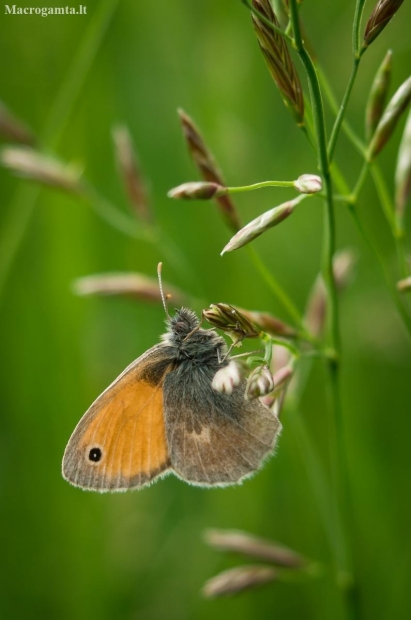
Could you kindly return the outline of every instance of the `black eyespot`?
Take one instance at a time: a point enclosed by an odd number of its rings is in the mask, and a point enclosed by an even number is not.
[[[93,448],[89,451],[89,455],[88,456],[90,461],[97,462],[98,462],[101,460],[102,456],[102,450],[101,452],[100,448]]]

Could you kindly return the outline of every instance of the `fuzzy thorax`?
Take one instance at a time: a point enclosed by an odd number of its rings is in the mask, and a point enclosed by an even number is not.
[[[201,328],[199,319],[192,310],[185,308],[178,309],[175,315],[167,319],[167,332],[162,336],[162,340],[172,347],[177,349],[179,354],[186,358],[197,359],[198,361],[212,358],[222,360],[226,353],[227,349],[225,341],[213,330],[206,330]]]

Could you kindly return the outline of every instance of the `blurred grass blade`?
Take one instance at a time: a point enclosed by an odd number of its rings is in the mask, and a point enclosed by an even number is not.
[[[370,92],[366,108],[365,125],[366,141],[369,143],[382,116],[391,79],[392,69],[392,51],[389,49],[378,69],[373,82]]]
[[[327,299],[325,286],[321,275],[319,275],[315,282],[308,301],[305,316],[305,323],[310,333],[317,337],[322,335],[325,327],[327,310]],[[356,258],[356,254],[352,249],[340,250],[335,256],[333,263],[333,268],[337,289],[340,293],[349,283],[353,275]]]
[[[296,121],[299,126],[304,126],[304,99],[300,80],[284,39],[281,35],[273,30],[253,13],[252,18],[254,28],[260,48],[266,61],[270,73],[280,92],[285,104],[292,113]],[[269,0],[252,0],[253,7],[260,13],[271,23],[277,27],[281,27],[270,4]]]
[[[54,102],[51,106],[46,125],[42,137],[46,147],[54,146],[63,132],[78,96],[94,61],[118,4],[120,0],[107,0],[100,3],[90,18],[89,25],[82,40],[79,45],[73,60],[62,82],[60,89]],[[23,187],[18,190],[16,198],[8,216],[2,227],[2,234],[0,238],[0,299],[3,292],[7,278],[27,228],[39,194],[39,187]]]
[[[204,180],[222,186],[226,186],[221,173],[210,150],[208,148],[200,132],[193,121],[183,110],[179,109],[178,111],[185,140],[190,154],[193,160]],[[221,214],[227,226],[235,232],[238,231],[241,225],[239,217],[233,202],[230,197],[226,196],[215,198]]]
[[[0,101],[0,137],[9,142],[15,142],[29,146],[33,145],[35,141],[34,135],[24,122],[11,113],[4,103]]]
[[[133,147],[133,142],[129,131],[126,126],[118,126],[113,129],[113,138],[115,145],[116,158],[118,166],[130,203],[134,210],[137,217],[147,223],[151,223],[153,218],[148,202],[148,193],[135,151]]]
[[[370,162],[379,154],[391,136],[401,116],[408,106],[411,100],[411,76],[400,86],[388,104],[375,131],[374,135],[368,149],[367,158]]]

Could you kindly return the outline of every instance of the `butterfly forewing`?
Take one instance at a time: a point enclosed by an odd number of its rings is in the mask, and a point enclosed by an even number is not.
[[[166,345],[161,344],[152,348],[130,365],[105,391],[93,404],[80,421],[68,443],[63,460],[63,476],[71,483],[82,488],[103,491],[123,490],[140,487],[150,482],[169,468],[169,459],[165,431],[163,407],[163,384],[165,376],[172,366],[172,360],[168,355]]]

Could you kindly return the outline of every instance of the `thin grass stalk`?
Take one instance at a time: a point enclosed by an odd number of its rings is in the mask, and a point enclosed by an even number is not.
[[[353,63],[351,73],[342,102],[337,115],[331,134],[328,146],[328,153],[329,161],[332,161],[339,134],[344,117],[355,81],[362,55],[366,48],[361,48],[360,43],[360,37],[361,19],[365,4],[365,0],[357,0],[354,17],[352,34],[353,56]]]
[[[352,568],[352,563],[347,534],[348,524],[347,505],[349,501],[348,474],[342,430],[342,414],[339,384],[340,342],[337,291],[333,270],[333,257],[335,250],[335,219],[333,203],[333,193],[328,156],[322,96],[315,67],[303,44],[300,27],[296,0],[290,0],[290,16],[293,28],[295,47],[306,70],[309,83],[318,149],[318,158],[319,168],[323,177],[326,196],[326,205],[324,217],[325,225],[323,248],[323,263],[322,272],[327,291],[330,342],[335,354],[330,358],[328,363],[334,412],[335,452],[336,459],[334,465],[337,500],[344,527],[339,553],[337,571],[337,581],[343,593],[346,605],[347,615],[353,619],[359,616],[358,602]]]

